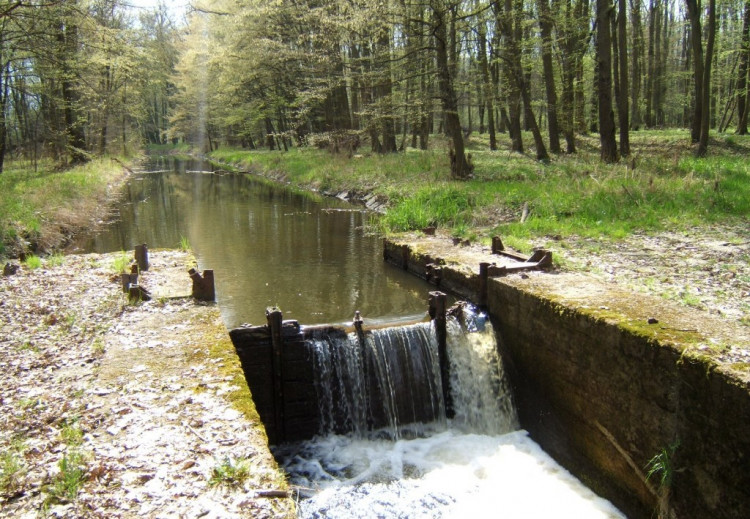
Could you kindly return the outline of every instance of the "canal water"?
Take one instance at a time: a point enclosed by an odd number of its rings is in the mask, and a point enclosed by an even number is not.
[[[387,518],[620,519],[624,516],[610,503],[594,493],[552,459],[519,426],[510,388],[498,352],[495,333],[485,316],[464,310],[463,324],[453,316],[448,319],[446,348],[450,366],[450,394],[455,415],[449,419],[443,414],[431,423],[401,424],[397,417],[403,400],[412,405],[443,407],[437,340],[432,323],[382,329],[366,340],[368,362],[363,362],[355,334],[334,340],[325,347],[318,341],[312,341],[321,414],[335,406],[348,412],[354,430],[347,435],[333,434],[324,419],[322,434],[310,441],[283,444],[275,448],[274,454],[300,493],[299,516],[303,518]],[[368,403],[378,405],[368,397],[375,389],[389,418],[381,429],[367,429]],[[368,387],[367,369],[375,374],[375,384]],[[327,373],[333,364],[340,377],[330,377]],[[426,388],[433,388],[433,396],[423,394]],[[408,336],[408,351],[401,339]],[[403,366],[410,366],[413,374],[406,373]],[[340,395],[335,403],[331,395]]]
[[[126,187],[116,221],[95,235],[83,238],[74,247],[79,252],[100,252],[132,251],[135,245],[145,242],[149,248],[179,248],[182,239],[187,239],[197,258],[200,270],[214,269],[217,299],[226,327],[233,328],[243,323],[264,324],[266,307],[278,305],[286,319],[293,319],[305,324],[351,322],[357,309],[366,320],[379,321],[426,314],[429,286],[425,282],[383,261],[381,239],[364,231],[369,217],[361,208],[336,199],[282,188],[251,176],[239,174],[208,174],[217,167],[202,161],[180,160],[171,157],[154,157],[144,167],[145,172],[132,178]]]
[[[382,240],[363,232],[369,217],[355,206],[281,188],[244,175],[207,173],[212,169],[208,163],[153,157],[143,173],[129,180],[120,208],[118,221],[75,245],[77,251],[98,252],[131,251],[136,244],[145,243],[151,248],[176,248],[186,238],[197,256],[200,269],[215,269],[218,302],[226,325],[231,328],[246,322],[264,324],[266,306],[279,305],[285,317],[306,324],[351,322],[355,310],[361,310],[366,322],[389,321],[425,315],[429,285],[382,260]],[[623,518],[615,506],[597,496],[548,456],[517,424],[510,394],[497,353],[494,334],[489,323],[482,333],[454,333],[449,352],[456,416],[411,430],[369,431],[347,435],[325,433],[311,441],[282,446],[274,453],[300,493],[300,517],[424,518],[451,517],[546,518]]]

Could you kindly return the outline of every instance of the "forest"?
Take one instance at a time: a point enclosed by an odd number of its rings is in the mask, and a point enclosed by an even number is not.
[[[630,154],[630,134],[645,129],[687,128],[696,156],[707,153],[709,132],[747,134],[748,63],[750,54],[750,0],[513,0],[391,0],[376,2],[360,0],[195,0],[184,13],[173,13],[165,3],[151,9],[138,9],[122,0],[0,1],[0,172],[5,161],[50,159],[63,167],[148,144],[185,142],[204,152],[225,146],[279,150],[308,145],[352,153],[367,146],[375,154],[390,154],[409,148],[428,149],[434,135],[444,136],[449,145],[452,177],[467,178],[473,167],[464,142],[470,134],[484,135],[490,150],[498,149],[499,134],[506,134],[511,152],[528,152],[542,162],[562,153],[576,153],[580,136],[598,135],[601,161],[613,163]]]

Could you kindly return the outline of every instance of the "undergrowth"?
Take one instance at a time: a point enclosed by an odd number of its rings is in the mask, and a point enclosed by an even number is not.
[[[502,136],[498,151],[489,151],[487,135],[473,134],[466,144],[475,166],[473,179],[459,182],[450,178],[447,150],[442,139],[434,138],[436,149],[425,152],[409,148],[404,152],[382,156],[360,149],[361,156],[332,155],[319,149],[293,149],[288,152],[221,149],[212,153],[212,159],[234,163],[241,168],[281,172],[292,184],[319,189],[365,191],[386,196],[390,202],[389,211],[379,220],[378,227],[386,233],[421,229],[428,226],[443,227],[456,236],[474,234],[478,237],[496,234],[530,240],[540,237],[600,237],[617,240],[636,232],[657,232],[664,229],[678,229],[713,223],[738,223],[750,213],[750,165],[746,158],[750,150],[750,137],[732,136],[731,140],[713,139],[708,158],[693,158],[688,132],[681,130],[631,132],[632,155],[616,164],[608,165],[599,161],[597,137],[578,137],[578,154],[555,156],[548,165],[534,161],[531,151],[524,155],[508,152],[507,136]],[[528,207],[528,218],[521,223],[522,207]]]
[[[66,230],[87,226],[93,214],[101,209],[101,204],[107,199],[108,187],[116,178],[124,175],[123,167],[119,163],[108,158],[103,158],[62,171],[50,161],[33,164],[27,161],[12,161],[6,164],[0,177],[0,191],[3,195],[0,199],[0,256],[55,246]]]

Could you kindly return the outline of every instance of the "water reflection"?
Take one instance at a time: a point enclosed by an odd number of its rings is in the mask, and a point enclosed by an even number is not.
[[[305,324],[349,321],[357,309],[367,318],[386,318],[424,313],[429,285],[382,261],[382,240],[364,234],[361,229],[368,216],[344,202],[296,192],[241,175],[229,174],[207,174],[211,165],[196,161],[182,161],[163,156],[151,162],[146,169],[152,171],[134,177],[125,188],[119,221],[98,234],[82,240],[76,247],[87,252],[109,252],[132,249],[136,244],[147,243],[150,248],[176,248],[185,236],[195,251],[201,269],[215,269],[218,301],[227,327],[233,327],[245,322],[262,323],[267,306],[278,305],[288,319],[296,319]]]

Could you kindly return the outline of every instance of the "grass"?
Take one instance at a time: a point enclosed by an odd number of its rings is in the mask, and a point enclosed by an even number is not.
[[[658,479],[658,488],[663,489],[670,488],[675,471],[673,460],[675,452],[679,446],[679,441],[665,448],[662,448],[659,453],[649,460],[646,465],[646,480]]]
[[[51,255],[46,259],[47,263],[50,267],[58,267],[63,265],[65,261],[65,256],[58,252]]]
[[[108,196],[108,186],[124,175],[124,168],[108,158],[103,158],[61,172],[52,162],[40,162],[37,167],[27,161],[11,161],[6,163],[0,178],[0,191],[3,195],[0,199],[0,256],[31,250],[50,250],[62,242],[67,232],[74,228],[81,228],[87,226],[91,216],[101,209]]]
[[[78,494],[85,480],[86,472],[86,463],[84,455],[80,452],[74,449],[64,454],[62,458],[58,463],[59,472],[53,477],[52,483],[48,489],[48,494],[47,503],[62,502],[73,500]]]
[[[209,486],[218,486],[222,485],[232,487],[240,486],[250,477],[252,470],[252,465],[249,459],[234,459],[226,456],[222,461],[219,462],[212,468],[209,480]]]
[[[111,269],[115,274],[129,273],[130,269],[130,265],[132,258],[126,251],[122,251],[112,260]]]
[[[314,189],[366,191],[388,197],[391,206],[377,226],[386,233],[416,230],[434,224],[456,236],[512,236],[521,241],[549,237],[578,236],[619,240],[635,232],[656,232],[667,228],[678,229],[720,222],[739,223],[750,213],[750,136],[734,136],[730,139],[713,139],[708,158],[698,159],[692,157],[688,132],[680,130],[631,132],[633,155],[615,165],[604,165],[598,158],[598,140],[594,137],[578,137],[578,154],[556,156],[548,165],[534,161],[532,152],[523,155],[502,151],[489,151],[487,136],[472,134],[467,146],[475,166],[474,179],[456,182],[450,178],[445,142],[435,136],[436,149],[427,152],[412,149],[388,156],[373,155],[361,149],[362,157],[331,156],[328,152],[315,149],[294,149],[288,152],[250,151],[221,149],[212,153],[212,159],[235,164],[239,168],[267,172],[282,172],[292,184]],[[524,223],[520,222],[521,209],[526,202],[531,212]],[[507,136],[501,136],[500,150],[508,150]]]
[[[22,490],[24,485],[24,480],[27,470],[25,465],[23,456],[25,449],[22,443],[17,443],[6,449],[0,456],[0,495],[11,496]]]
[[[184,236],[180,236],[180,242],[179,246],[180,250],[187,252],[191,251],[191,247],[190,242],[188,238]]]
[[[60,431],[60,436],[63,442],[64,443],[69,446],[74,447],[80,446],[83,442],[83,433],[78,424],[78,419],[76,418],[69,420],[65,420],[62,424]]]
[[[28,269],[33,270],[41,268],[42,264],[41,258],[35,255],[30,255],[26,257],[23,263]]]

